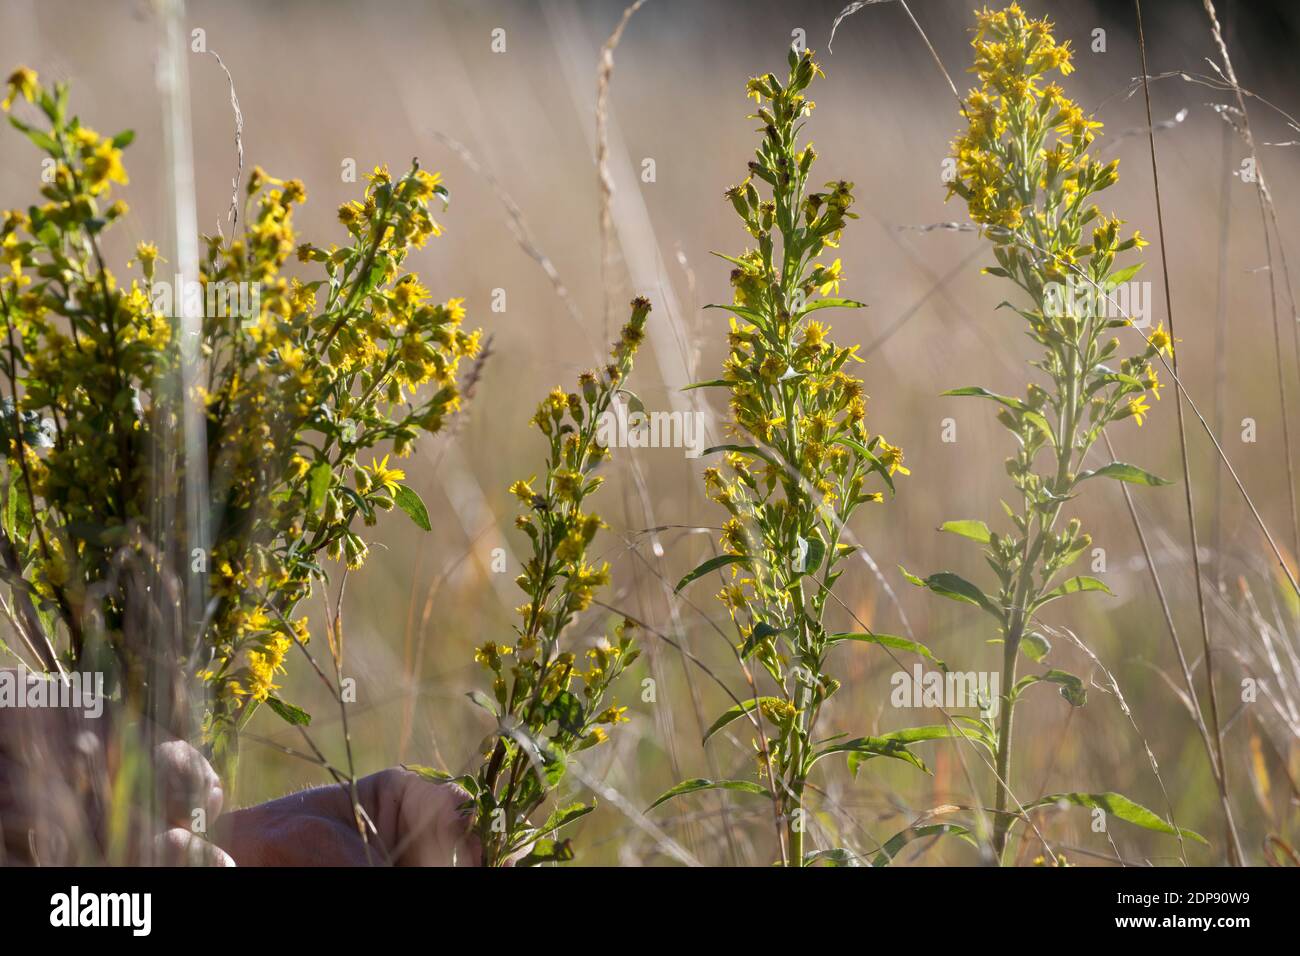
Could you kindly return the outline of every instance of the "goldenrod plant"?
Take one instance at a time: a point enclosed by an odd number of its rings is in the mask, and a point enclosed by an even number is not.
[[[329,247],[296,243],[292,214],[307,199],[303,184],[253,170],[245,186],[243,228],[229,238],[208,238],[196,289],[167,277],[155,245],[139,243],[129,280],[119,280],[106,263],[103,235],[128,212],[112,189],[128,182],[121,156],[133,135],[101,136],[70,112],[67,85],[44,86],[24,67],[10,76],[4,107],[32,103],[39,121],[8,117],[46,156],[42,204],[4,213],[0,239],[5,269],[0,277],[1,353],[5,372],[2,573],[13,594],[13,624],[41,668],[105,668],[128,704],[168,721],[156,686],[158,673],[178,674],[177,684],[204,682],[209,690],[203,721],[215,748],[264,701],[286,720],[305,723],[307,715],[275,694],[290,648],[310,638],[299,604],[326,575],[325,557],[359,568],[368,551],[360,529],[396,505],[427,530],[428,512],[389,457],[406,455],[420,435],[438,432],[458,408],[457,364],[478,349],[479,333],[462,330],[463,300],[435,301],[416,275],[403,268],[407,254],[441,232],[428,207],[448,195],[438,176],[414,165],[400,177],[375,168],[362,196],[337,212],[347,239]],[[201,403],[207,464],[206,541],[200,545],[183,506],[161,513],[159,502],[183,502],[192,481],[176,435],[184,402]],[[182,395],[175,378],[181,362],[180,309],[191,298],[202,311],[198,384]],[[194,589],[200,594],[201,618],[164,628]],[[291,278],[284,273],[294,252],[315,277]]]
[[[895,475],[908,474],[901,450],[867,429],[864,383],[851,374],[857,347],[832,343],[828,326],[813,316],[828,308],[861,308],[863,303],[837,296],[843,277],[840,258],[827,262],[852,214],[853,183],[833,180],[819,190],[810,186],[816,150],[800,143],[800,129],[814,105],[804,93],[821,71],[810,52],[791,49],[784,83],[771,73],[748,81],[747,92],[755,101],[763,138],[745,181],[725,194],[758,247],[730,260],[734,300],[730,305],[729,353],[723,378],[693,385],[727,390],[736,442],[707,450],[723,460],[703,472],[707,493],[730,514],[722,530],[720,553],[684,576],[677,589],[718,571],[725,581],[718,597],[735,624],[741,665],[757,661],[773,687],[729,709],[709,728],[704,741],[743,716],[752,722],[760,781],[693,779],[670,789],[654,805],[685,793],[717,788],[763,795],[774,801],[782,859],[794,867],[817,861],[848,862],[854,855],[844,848],[805,849],[807,780],[816,763],[828,755],[847,754],[851,771],[873,756],[892,757],[925,767],[908,748],[909,742],[948,735],[946,728],[915,728],[874,737],[819,737],[818,721],[840,682],[827,671],[828,655],[835,644],[853,639],[929,654],[904,638],[865,632],[830,633],[824,619],[836,585],[856,547],[845,539],[848,523],[861,505],[882,501],[884,491],[893,492]]]
[[[637,297],[606,368],[582,373],[574,393],[555,388],[540,405],[530,421],[550,445],[543,474],[515,481],[510,489],[522,509],[514,524],[527,536],[531,551],[516,582],[525,595],[512,643],[484,642],[474,657],[491,675],[491,695],[476,690],[469,695],[497,722],[479,772],[457,779],[471,794],[484,866],[568,861],[575,856],[570,839],[558,839],[560,829],[595,809],[594,802],[555,806],[543,822],[532,818],[564,780],[569,756],[607,741],[607,727],[626,721],[625,710],[608,696],[612,685],[641,652],[634,646],[634,622],[622,618],[613,627],[612,639],[604,638],[583,649],[572,643],[570,631],[581,613],[590,609],[597,591],[609,582],[609,564],[588,561],[588,548],[605,522],[585,504],[605,480],[597,472],[612,454],[600,441],[601,422],[624,387],[643,336],[651,303]],[[447,774],[416,767],[431,778],[448,779]]]
[[[1145,245],[1139,234],[1121,235],[1122,221],[1101,211],[1094,198],[1117,181],[1117,160],[1105,164],[1087,153],[1100,127],[1048,76],[1072,72],[1069,42],[1057,43],[1048,19],[1031,20],[1014,4],[999,12],[978,12],[973,44],[979,87],[968,92],[962,111],[969,127],[954,143],[957,174],[948,191],[966,202],[970,216],[992,243],[997,263],[984,271],[1014,284],[1028,301],[1024,307],[1003,303],[1020,316],[1041,354],[1032,364],[1042,376],[1019,397],[996,394],[979,386],[954,389],[945,395],[978,397],[999,404],[998,421],[1012,434],[1015,452],[1005,464],[1016,494],[1003,506],[1010,528],[995,532],[982,520],[949,521],[941,529],[981,544],[996,581],[989,591],[949,571],[907,579],[942,596],[977,607],[992,619],[1002,650],[1001,701],[995,719],[960,717],[966,733],[992,754],[996,771],[992,848],[1001,861],[1013,826],[1037,808],[1067,803],[1092,808],[1142,827],[1201,840],[1119,794],[1076,792],[1044,795],[1022,805],[1013,802],[1013,715],[1024,694],[1037,684],[1055,685],[1070,706],[1083,706],[1087,695],[1081,679],[1046,662],[1052,648],[1037,618],[1046,605],[1071,594],[1110,590],[1097,576],[1067,574],[1067,569],[1093,545],[1077,518],[1067,518],[1069,503],[1100,477],[1152,487],[1169,483],[1132,464],[1112,460],[1091,468],[1086,460],[1108,426],[1129,419],[1140,427],[1161,386],[1155,367],[1158,353],[1169,354],[1174,344],[1162,325],[1150,331],[1143,350],[1126,355],[1115,332],[1131,324],[1130,317],[1114,314],[1116,288],[1131,279],[1141,264],[1117,266],[1117,255]],[[1034,670],[1020,677],[1021,656]],[[952,823],[944,832],[970,832]]]

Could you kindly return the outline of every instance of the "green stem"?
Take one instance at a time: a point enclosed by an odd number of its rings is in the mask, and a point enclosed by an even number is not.
[[[795,805],[789,816],[788,830],[789,840],[789,858],[788,865],[792,867],[803,867],[803,830],[804,824],[802,810],[802,784],[800,784],[795,798]]]
[[[1003,697],[999,725],[996,761],[997,784],[993,838],[993,846],[996,857],[1000,866],[1010,826],[1008,807],[1010,795],[1011,751],[1014,707],[1011,692],[1015,682],[1018,657],[1018,647],[1023,630],[1023,623],[1016,621],[1006,636],[1002,674]]]

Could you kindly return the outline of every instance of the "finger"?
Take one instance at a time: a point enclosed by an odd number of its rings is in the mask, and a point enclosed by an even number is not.
[[[198,821],[204,828],[221,813],[224,796],[219,777],[208,762],[194,747],[182,740],[168,740],[155,747],[155,766],[162,792],[164,823],[174,826],[191,827]],[[202,811],[201,819],[195,811]]]
[[[179,828],[172,828],[154,838],[158,865],[169,866],[201,866],[232,867],[236,865],[233,859],[222,849],[187,830]]]
[[[424,866],[472,865],[470,861],[477,861],[481,853],[477,839],[472,830],[474,820],[470,795],[456,784],[431,781],[412,773],[404,773],[401,778],[402,789],[396,846],[393,853],[397,865]]]

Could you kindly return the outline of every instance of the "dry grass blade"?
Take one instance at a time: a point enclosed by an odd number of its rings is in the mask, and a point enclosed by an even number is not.
[[[1283,365],[1280,321],[1276,276],[1273,267],[1273,247],[1270,232],[1270,219],[1278,240],[1278,256],[1282,265],[1293,314],[1295,300],[1275,207],[1267,186],[1261,158],[1257,150],[1243,91],[1239,84],[1212,0],[1202,0],[1211,25],[1211,31],[1223,61],[1223,70],[1235,96],[1240,119],[1240,132],[1250,152],[1254,167],[1256,192],[1263,231],[1272,316],[1273,337],[1287,479],[1288,496],[1292,525],[1294,554],[1300,557],[1300,508],[1297,503],[1296,476],[1292,447],[1285,373]],[[1297,363],[1300,363],[1300,333],[1293,329]]]
[[[609,170],[608,121],[608,101],[614,64],[613,54],[631,17],[643,6],[646,0],[637,0],[624,10],[618,24],[601,48],[598,64],[596,111],[597,168],[600,197],[600,229],[602,286],[605,290],[605,305],[602,315],[603,323],[602,338],[608,338],[613,295],[610,286],[614,245],[612,240],[613,219],[611,210],[614,186]]]
[[[1147,739],[1140,729],[1130,707],[1121,690],[1118,681],[1110,669],[1105,666],[1094,651],[1090,648],[1069,628],[1048,628],[1049,632],[1055,634],[1064,634],[1105,676],[1108,684],[1122,712],[1129,722],[1142,745],[1150,767],[1159,785],[1168,814],[1168,821],[1175,829],[1179,843],[1181,861],[1184,866],[1188,866],[1185,841],[1182,829],[1178,827],[1172,802],[1159,768],[1158,762]]]
[[[1200,560],[1199,541],[1184,415],[1183,390],[1177,389],[1175,398],[1185,503],[1189,525],[1192,562],[1199,619],[1202,636],[1211,728],[1215,745],[1218,771],[1216,781],[1224,814],[1229,847],[1229,859],[1236,865],[1243,863],[1240,842],[1232,816],[1227,787],[1227,771],[1223,755],[1223,738],[1215,682],[1213,657]],[[1148,132],[1164,292],[1170,338],[1175,337],[1175,316],[1172,297],[1152,112],[1149,84],[1146,80],[1148,69],[1140,0],[1134,0]],[[1170,360],[1175,376],[1178,369],[1178,349],[1173,348]]]
[[[905,0],[897,0],[926,46],[936,65],[945,78],[951,91],[959,106],[964,104],[956,85],[924,30],[920,26]],[[827,50],[830,54],[835,33],[842,21],[865,7],[886,2],[895,2],[895,0],[857,0],[846,7],[839,13],[833,22],[830,36],[828,40]]]
[[[453,151],[470,170],[482,178],[505,208],[508,226],[521,249],[540,266],[550,282],[556,295],[564,305],[571,317],[587,339],[587,344],[594,352],[598,348],[586,327],[581,314],[553,262],[534,240],[522,210],[510,194],[506,191],[492,171],[484,166],[464,144],[440,131],[435,130],[432,134],[438,141]]]
[[[233,77],[220,55],[215,50],[207,50],[208,54],[214,57],[228,80],[231,106],[235,124],[234,135],[237,157],[237,166],[235,175],[232,179],[232,190],[231,203],[228,214],[228,220],[232,229],[237,225],[239,216],[238,195],[244,164],[244,154],[243,139],[244,119],[236,93]]]

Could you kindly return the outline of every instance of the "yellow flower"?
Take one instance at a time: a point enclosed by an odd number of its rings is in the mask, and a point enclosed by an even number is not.
[[[809,320],[804,327],[803,338],[803,344],[807,346],[811,349],[819,349],[824,343],[826,338],[827,328],[821,323]]]
[[[137,244],[135,261],[139,262],[146,279],[151,280],[155,272],[155,264],[160,259],[157,246],[153,243],[143,241]]]
[[[307,196],[305,187],[301,180],[297,179],[290,179],[284,183],[284,187],[281,196],[281,202],[287,206],[296,203],[300,204],[306,201]]]
[[[1163,353],[1167,355],[1171,355],[1173,342],[1172,338],[1167,331],[1163,329],[1163,323],[1160,323],[1148,338],[1149,345],[1157,352]]]
[[[444,307],[448,317],[448,322],[454,326],[459,326],[462,322],[466,315],[463,297],[454,297],[447,300]]]
[[[733,517],[723,524],[723,532],[721,538],[721,545],[729,554],[744,554],[748,552],[749,541],[748,536],[742,523]]]
[[[92,195],[96,195],[108,189],[110,183],[128,184],[129,180],[121,160],[122,151],[113,145],[112,141],[106,140],[101,143],[85,161],[85,169],[88,181],[87,188]]]
[[[881,437],[877,457],[888,470],[890,475],[901,473],[905,475],[911,475],[910,470],[903,466],[903,453],[901,448],[891,445]]]
[[[582,474],[566,469],[555,472],[553,476],[553,485],[556,496],[565,501],[575,501],[582,485]]]
[[[415,279],[413,275],[409,274],[395,286],[393,291],[394,297],[399,307],[406,309],[417,307],[429,294],[428,290]]]
[[[579,561],[584,555],[586,542],[580,532],[574,531],[566,535],[556,548],[556,558],[560,561],[566,563],[573,563]]]
[[[1143,384],[1159,402],[1160,399],[1159,392],[1163,385],[1158,378],[1155,367],[1148,367],[1146,375]]]
[[[416,199],[425,200],[432,198],[441,182],[441,173],[434,171],[417,170],[414,177],[416,185],[414,190]]]
[[[628,718],[624,716],[627,710],[627,706],[611,706],[597,716],[595,719],[597,724],[607,724],[611,725],[615,724],[628,722]]]
[[[488,641],[476,649],[474,658],[476,662],[493,671],[499,671],[502,663],[501,658],[512,653],[512,648],[499,645],[492,641]]]
[[[820,275],[821,283],[818,290],[822,295],[826,295],[833,291],[838,294],[841,278],[841,260],[837,257],[830,266],[822,270]]]
[[[771,697],[761,697],[758,703],[759,709],[763,716],[774,724],[779,725],[790,722],[795,716],[797,711],[793,704],[781,698]]]
[[[535,475],[526,480],[520,479],[511,484],[509,488],[509,492],[514,495],[523,503],[532,506],[536,493],[531,486],[531,482],[535,479]]]
[[[1128,404],[1129,412],[1136,420],[1139,427],[1143,424],[1145,417],[1149,412],[1149,407],[1146,403],[1144,395],[1139,397],[1129,400]]]
[[[38,89],[38,73],[26,67],[20,67],[7,79],[8,93],[4,100],[0,104],[0,110],[5,112],[9,111],[16,97],[20,96],[28,102],[33,102]]]
[[[386,467],[390,456],[386,455],[382,461],[372,459],[372,465],[367,468],[376,484],[383,487],[391,494],[396,494],[398,489],[398,483],[406,478],[403,471],[399,469],[390,469]]]

